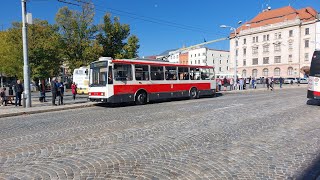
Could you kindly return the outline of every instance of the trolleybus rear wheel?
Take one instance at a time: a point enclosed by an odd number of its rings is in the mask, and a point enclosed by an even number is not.
[[[190,93],[190,99],[194,99],[198,98],[199,94],[198,96],[198,92],[197,88],[191,88]]]
[[[139,91],[136,95],[135,100],[135,104],[138,105],[142,105],[147,103],[147,93],[143,91]]]

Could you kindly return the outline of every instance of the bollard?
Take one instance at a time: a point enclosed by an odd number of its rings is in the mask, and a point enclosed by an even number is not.
[[[26,107],[26,97],[24,93],[22,93],[21,96],[22,104],[25,109]]]

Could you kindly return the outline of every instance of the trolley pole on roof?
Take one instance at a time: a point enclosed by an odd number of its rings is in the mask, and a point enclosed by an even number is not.
[[[31,106],[31,101],[30,84],[30,75],[29,68],[28,53],[28,49],[27,34],[27,30],[26,15],[27,17],[26,8],[26,4],[27,0],[21,0],[22,10],[22,30],[23,46],[23,50],[24,68],[23,67],[24,75],[24,97],[26,101],[26,108],[30,108]]]

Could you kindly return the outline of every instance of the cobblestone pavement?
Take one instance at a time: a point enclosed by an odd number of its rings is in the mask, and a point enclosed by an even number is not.
[[[319,106],[306,106],[306,89],[290,89],[283,91],[269,92],[261,91],[250,94],[230,94],[217,98],[206,98],[202,99],[156,103],[143,106],[109,107],[97,107],[0,119],[0,179],[154,179],[303,179],[311,179],[316,177],[319,170],[320,158],[320,129]]]

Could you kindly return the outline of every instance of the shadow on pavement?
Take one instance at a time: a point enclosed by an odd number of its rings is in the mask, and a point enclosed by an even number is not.
[[[318,155],[318,157],[312,162],[313,163],[298,175],[297,179],[300,180],[315,180],[320,178],[320,155]]]
[[[115,108],[127,107],[134,106],[144,106],[142,105],[137,105],[133,102],[129,102],[131,103],[117,103],[113,104],[107,103],[98,103],[94,105],[97,106],[102,107]],[[175,98],[171,99],[165,99],[161,100],[151,101],[145,105],[152,104],[159,104],[169,102],[187,101],[191,99],[188,98]],[[221,93],[216,93],[215,97],[206,96],[199,98],[202,99],[211,99],[216,97],[220,97],[224,95]]]

